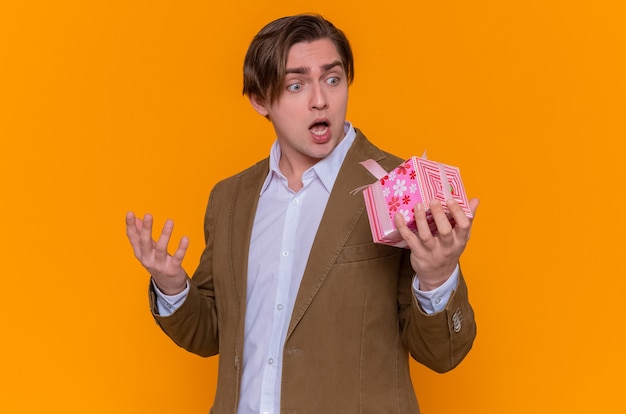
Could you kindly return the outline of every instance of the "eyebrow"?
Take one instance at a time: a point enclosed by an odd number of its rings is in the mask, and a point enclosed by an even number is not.
[[[287,68],[285,72],[287,74],[307,74],[311,72],[310,68],[308,67],[298,67],[294,68]],[[338,60],[321,66],[322,72],[326,72],[329,71],[337,66],[343,66],[341,62],[341,61]]]

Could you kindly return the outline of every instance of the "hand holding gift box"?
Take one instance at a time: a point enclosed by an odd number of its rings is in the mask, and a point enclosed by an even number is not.
[[[463,186],[458,168],[428,160],[424,157],[412,157],[387,174],[374,160],[368,160],[360,163],[379,180],[366,187],[363,193],[374,241],[378,243],[401,247],[407,247],[406,243],[401,236],[394,223],[394,217],[396,213],[402,214],[408,226],[412,231],[416,232],[414,209],[416,203],[420,203],[424,208],[430,229],[433,235],[437,235],[437,228],[430,211],[430,203],[434,200],[440,200],[448,218],[454,227],[454,220],[447,210],[445,202],[452,198],[456,200],[468,217],[472,219],[472,214],[466,194]]]

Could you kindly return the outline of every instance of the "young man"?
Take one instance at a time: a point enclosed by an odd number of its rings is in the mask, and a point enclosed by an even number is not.
[[[167,221],[156,243],[152,238],[152,217],[136,218],[132,212],[127,215],[127,233],[136,256],[152,276],[150,295],[152,310],[162,329],[180,346],[203,357],[220,353],[218,383],[212,413],[419,413],[409,371],[408,355],[440,373],[454,368],[470,350],[475,336],[475,321],[458,261],[469,238],[471,223],[456,202],[447,205],[457,224],[453,229],[439,204],[430,206],[440,235],[432,237],[423,209],[416,209],[417,235],[409,230],[400,215],[395,220],[410,249],[400,249],[373,243],[363,199],[349,192],[375,180],[358,162],[372,158],[389,171],[403,160],[378,149],[345,120],[349,85],[353,78],[353,56],[345,35],[318,15],[299,15],[276,20],[262,29],[252,41],[244,62],[244,92],[257,112],[270,120],[277,136],[269,157],[244,171],[217,184],[212,190],[205,218],[206,249],[191,280],[181,266],[189,241],[184,237],[173,256],[166,251],[174,223]],[[475,212],[478,200],[471,200],[471,211]]]

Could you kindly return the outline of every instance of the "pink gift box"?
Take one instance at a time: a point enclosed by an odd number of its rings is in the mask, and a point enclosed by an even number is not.
[[[407,247],[394,223],[394,214],[401,213],[404,217],[408,226],[413,232],[417,231],[414,216],[414,207],[416,203],[421,203],[424,207],[429,225],[433,235],[437,235],[437,229],[430,210],[430,201],[435,200],[441,201],[450,222],[455,224],[445,205],[445,201],[450,198],[455,199],[468,217],[472,217],[467,197],[462,182],[458,168],[428,160],[423,157],[412,157],[387,174],[374,160],[368,160],[361,163],[379,180],[363,189],[363,193],[374,242],[399,247]],[[445,180],[446,186],[441,185]]]

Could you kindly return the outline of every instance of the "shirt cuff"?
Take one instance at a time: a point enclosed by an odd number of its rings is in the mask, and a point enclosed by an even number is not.
[[[154,280],[150,279],[152,284],[156,295],[157,308],[160,316],[169,316],[175,312],[184,302],[188,294],[189,290],[189,284],[187,280],[186,284],[186,288],[181,292],[175,295],[167,295],[160,291]]]
[[[444,310],[448,302],[451,295],[458,285],[459,266],[458,263],[454,270],[446,282],[434,290],[428,291],[423,291],[419,290],[419,279],[415,275],[413,281],[413,291],[417,300],[426,314],[432,314]]]

